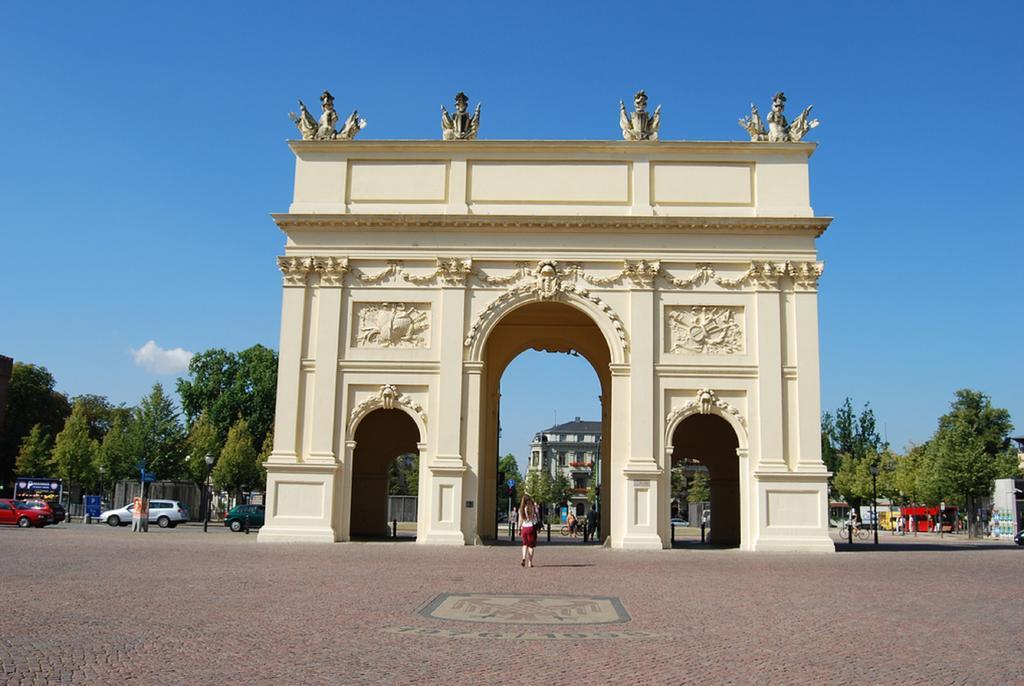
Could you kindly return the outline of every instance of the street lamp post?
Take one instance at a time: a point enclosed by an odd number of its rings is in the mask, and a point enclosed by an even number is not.
[[[879,473],[879,466],[876,464],[872,464],[869,468],[872,478],[873,511],[874,539],[874,544],[878,546],[878,527],[877,504],[877,476]]]
[[[104,487],[105,467],[102,463],[99,466],[99,472],[100,478],[99,480],[101,504],[101,512],[102,510],[102,503],[105,489]]]
[[[204,458],[207,468],[206,478],[204,479],[203,498],[204,533],[208,531],[210,503],[209,488],[209,479],[214,459],[213,454],[207,453]]]

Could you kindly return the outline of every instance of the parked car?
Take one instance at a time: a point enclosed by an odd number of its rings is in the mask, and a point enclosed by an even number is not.
[[[688,527],[690,525],[688,520],[676,517],[671,519],[671,524],[679,526]]]
[[[246,527],[259,527],[263,526],[265,519],[265,510],[263,505],[257,505],[244,504],[236,506],[229,511],[225,519],[224,524],[229,527],[232,531],[237,532]]]
[[[29,507],[25,502],[8,499],[0,499],[0,524],[16,525],[23,528],[33,526],[41,528],[52,522],[52,513],[48,510]]]
[[[49,524],[56,524],[62,521],[66,518],[66,512],[63,506],[58,502],[39,499],[26,499],[17,502],[23,502],[26,508],[43,512],[49,514]]]
[[[149,504],[148,522],[157,523],[160,528],[175,528],[179,523],[189,521],[188,509],[178,501],[158,499],[152,499]],[[134,503],[130,503],[122,508],[108,510],[100,514],[100,521],[104,521],[111,526],[125,526],[131,523]]]
[[[53,524],[57,524],[66,520],[66,511],[63,505],[57,501],[47,501],[53,513]]]
[[[1014,539],[1017,545],[1024,546],[1024,529],[1023,529],[1017,533]]]

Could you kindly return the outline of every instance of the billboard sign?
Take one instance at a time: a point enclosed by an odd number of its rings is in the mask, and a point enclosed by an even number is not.
[[[62,493],[63,480],[59,478],[15,477],[15,499],[40,499],[50,501],[58,501]]]

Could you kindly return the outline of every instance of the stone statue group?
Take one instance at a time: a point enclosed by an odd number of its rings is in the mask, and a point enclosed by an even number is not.
[[[751,115],[739,120],[739,125],[747,131],[752,142],[800,142],[807,132],[819,125],[818,119],[808,119],[812,106],[806,107],[792,123],[788,122],[784,114],[786,98],[782,91],[773,96],[771,112],[767,115],[767,129],[755,105],[751,103]],[[321,96],[322,113],[317,121],[300,99],[300,114],[288,113],[300,132],[303,140],[351,140],[367,123],[365,119],[360,119],[355,109],[341,127],[337,127],[340,118],[335,109],[333,96],[326,89]],[[657,141],[660,124],[660,104],[651,114],[647,110],[648,97],[641,89],[634,96],[634,112],[628,113],[625,105],[620,99],[620,123],[623,139],[630,141]],[[468,112],[469,99],[461,90],[455,97],[455,112],[450,114],[442,104],[441,109],[442,140],[474,140],[479,132],[481,104],[477,104],[472,115]]]

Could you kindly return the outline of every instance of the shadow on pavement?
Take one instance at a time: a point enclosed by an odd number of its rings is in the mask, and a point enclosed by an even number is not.
[[[984,551],[1017,549],[1021,547],[1011,543],[1005,544],[980,541],[976,543],[901,542],[881,541],[876,545],[870,541],[864,541],[851,544],[844,542],[836,542],[836,551],[845,553],[868,552],[901,552],[972,551]]]

